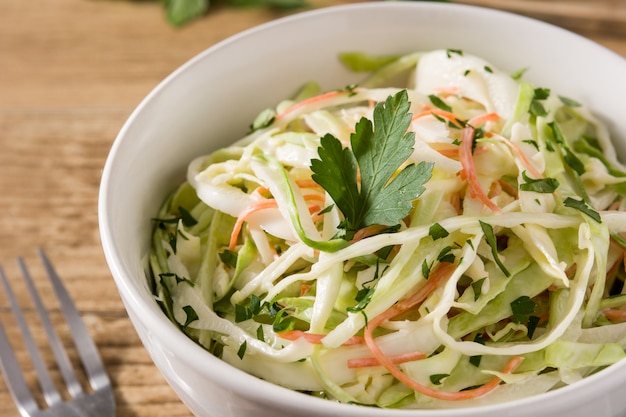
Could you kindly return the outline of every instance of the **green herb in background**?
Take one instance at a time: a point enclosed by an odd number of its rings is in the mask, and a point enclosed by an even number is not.
[[[180,27],[199,17],[204,16],[207,12],[211,4],[211,0],[159,0],[163,5],[168,22],[174,26]],[[290,9],[307,6],[306,0],[223,0],[227,5],[235,7],[268,7],[280,9]]]
[[[159,0],[163,5],[167,21],[172,25],[178,27],[183,26],[193,20],[203,16],[207,13],[210,5],[219,2],[208,0]],[[266,7],[285,10],[303,7],[310,5],[306,0],[221,0],[221,2],[229,6],[242,8],[247,7]],[[415,1],[449,2],[449,0],[411,0]]]

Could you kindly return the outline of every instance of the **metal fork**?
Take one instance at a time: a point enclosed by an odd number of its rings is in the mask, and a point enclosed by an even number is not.
[[[39,248],[39,255],[48,275],[73,339],[90,386],[83,388],[63,346],[48,316],[23,259],[18,257],[18,264],[56,360],[58,367],[66,386],[69,399],[64,399],[54,383],[34,339],[4,271],[0,265],[0,278],[15,318],[19,326],[46,404],[40,406],[28,386],[3,327],[0,322],[0,365],[7,385],[20,413],[24,417],[113,417],[115,413],[115,402],[110,381],[97,350],[68,293],[43,250]]]

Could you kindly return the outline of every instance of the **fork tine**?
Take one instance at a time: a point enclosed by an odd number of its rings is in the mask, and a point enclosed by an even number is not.
[[[4,272],[0,267],[0,277],[14,316],[20,329],[32,363],[35,369],[45,400],[49,405],[57,403],[62,399],[52,381],[50,375],[38,349],[30,331],[21,309]],[[16,402],[22,411],[28,411],[27,415],[38,409],[38,406],[27,385],[23,377],[23,373],[18,364],[5,332],[3,331],[2,347],[0,349],[0,358],[7,383]]]
[[[74,340],[75,345],[84,368],[91,385],[94,390],[110,386],[110,381],[95,344],[89,335],[88,331],[81,318],[71,298],[43,249],[39,248],[38,252],[46,270],[60,304],[62,312],[67,322]]]
[[[25,416],[32,414],[39,408],[23,376],[22,370],[18,363],[17,359],[9,342],[8,337],[1,323],[0,324],[0,367],[7,383],[10,392],[16,403],[21,414]],[[10,293],[10,288],[7,292],[7,280],[1,265],[0,268],[0,277],[8,297]]]
[[[31,276],[24,261],[20,256],[18,263],[21,270],[30,295],[38,315],[39,319],[43,326],[50,346],[57,361],[57,365],[65,382],[69,393],[73,396],[75,396],[84,391],[83,390],[78,380],[64,348],[51,322],[39,295],[35,287]]]

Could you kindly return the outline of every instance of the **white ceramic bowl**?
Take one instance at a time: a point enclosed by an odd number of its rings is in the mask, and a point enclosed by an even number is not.
[[[204,51],[169,76],[142,102],[123,127],[112,148],[103,173],[99,209],[102,242],[107,261],[129,315],[143,343],[163,375],[195,415],[203,417],[291,416],[416,416],[482,417],[549,416],[617,416],[626,413],[626,361],[578,383],[546,394],[504,404],[468,409],[423,411],[385,410],[341,404],[311,397],[267,383],[234,368],[207,353],[175,328],[153,300],[144,275],[142,259],[148,251],[152,218],[166,195],[183,180],[187,163],[196,156],[226,145],[242,136],[258,111],[288,97],[305,81],[318,80],[327,89],[342,87],[360,78],[339,66],[337,52],[358,50],[376,54],[390,54],[440,48],[457,48],[484,58],[502,69],[512,71],[527,67],[526,76],[537,85],[547,87],[587,104],[606,121],[616,138],[618,151],[626,156],[626,60],[592,42],[556,27],[523,17],[487,9],[443,3],[413,2],[374,2],[320,9],[277,20],[236,35]]]

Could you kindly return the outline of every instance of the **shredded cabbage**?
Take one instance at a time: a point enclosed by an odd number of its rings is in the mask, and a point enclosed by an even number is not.
[[[362,54],[346,54],[343,58],[383,63],[359,85],[320,94],[312,87],[313,95],[285,101],[261,113],[252,125],[253,131],[233,145],[190,162],[186,181],[164,202],[155,221],[148,274],[156,299],[173,323],[201,346],[234,366],[279,385],[335,401],[398,408],[440,408],[481,405],[539,394],[577,381],[623,359],[626,346],[626,292],[624,262],[626,223],[626,171],[615,155],[608,129],[585,106],[492,66],[483,59],[457,50],[436,50],[377,60]],[[344,216],[327,191],[312,179],[311,160],[317,158],[321,137],[331,134],[347,148],[358,120],[374,118],[373,106],[406,89],[412,115],[409,130],[415,134],[413,152],[405,164],[432,163],[432,174],[420,196],[414,199],[409,215],[393,227],[372,225],[347,238]]]

